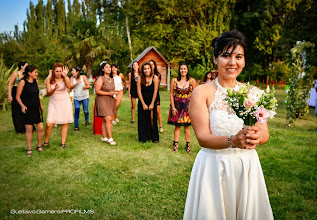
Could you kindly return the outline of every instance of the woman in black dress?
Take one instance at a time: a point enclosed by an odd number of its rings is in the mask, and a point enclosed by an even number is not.
[[[17,102],[15,97],[16,97],[17,86],[20,80],[23,78],[25,69],[28,64],[29,63],[23,62],[19,62],[18,65],[18,71],[13,72],[10,77],[8,85],[8,98],[11,102],[12,118],[14,126],[16,133],[20,135],[20,134],[25,133],[25,127],[22,120],[22,114],[20,105]]]
[[[31,156],[32,152],[32,134],[33,124],[37,124],[37,142],[38,140],[37,149],[40,152],[44,151],[41,146],[43,134],[43,107],[39,97],[39,92],[37,78],[38,74],[37,67],[32,65],[28,65],[25,69],[24,76],[20,81],[17,88],[16,100],[21,107],[22,115],[22,120],[25,125],[26,132],[27,150],[27,156]]]
[[[164,132],[162,122],[162,117],[160,109],[160,96],[159,91],[158,89],[156,101],[157,103],[157,117],[159,124],[160,130],[159,128],[160,133]],[[157,69],[157,65],[155,61],[154,60],[150,60],[149,62],[151,66],[152,71],[158,78],[158,88],[160,85],[161,79],[161,75]]]
[[[138,128],[139,142],[146,142],[147,140],[151,140],[156,143],[159,141],[159,137],[157,123],[157,100],[156,100],[158,88],[158,76],[154,75],[148,62],[142,64],[140,75],[141,79],[137,81],[137,91],[139,100],[138,103]]]
[[[132,65],[132,71],[128,74],[129,86],[129,97],[131,100],[131,109],[132,119],[131,123],[134,123],[135,121],[135,106],[136,98],[138,98],[137,89],[137,83],[139,76],[139,66],[137,62],[135,60]]]

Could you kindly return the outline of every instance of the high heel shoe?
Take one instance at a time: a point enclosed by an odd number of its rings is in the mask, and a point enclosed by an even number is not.
[[[178,151],[178,141],[173,141],[173,150],[171,151],[176,152]]]
[[[186,142],[186,144],[185,148],[187,153],[190,153],[191,151],[190,144],[189,146],[190,142]]]

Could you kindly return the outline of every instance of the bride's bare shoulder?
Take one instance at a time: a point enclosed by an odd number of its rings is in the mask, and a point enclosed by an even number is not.
[[[213,80],[212,82],[200,85],[195,88],[192,95],[192,99],[193,99],[197,100],[200,104],[205,103],[206,103],[206,106],[209,106],[212,102],[214,99],[214,95],[217,88],[215,83]]]
[[[210,94],[210,92],[213,92],[211,91],[216,90],[216,86],[214,81],[211,81],[213,82],[203,84],[196,87],[194,90],[195,93],[198,93],[202,95],[203,94]]]

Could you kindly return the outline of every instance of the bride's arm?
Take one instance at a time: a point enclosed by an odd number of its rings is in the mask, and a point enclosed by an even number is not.
[[[217,149],[223,149],[228,148],[227,144],[227,140],[228,136],[219,136],[211,134],[209,123],[209,113],[208,109],[207,98],[211,93],[210,85],[206,84],[196,87],[192,93],[191,100],[189,106],[189,112],[191,120],[191,123],[195,132],[197,138],[200,145],[206,148]],[[246,130],[242,130],[232,137],[231,142],[231,146],[238,148],[245,148],[250,145],[246,145],[246,138],[245,136],[247,132]]]

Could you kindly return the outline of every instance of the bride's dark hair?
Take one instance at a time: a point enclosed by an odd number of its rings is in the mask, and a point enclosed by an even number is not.
[[[244,50],[244,54],[246,54],[247,50],[246,40],[244,36],[241,32],[235,30],[231,31],[225,32],[219,37],[214,38],[212,42],[212,45],[214,48],[213,56],[214,54],[215,58],[218,58],[219,55],[227,53],[229,48],[233,47],[233,48],[230,55],[233,53],[238,45],[242,46]]]

